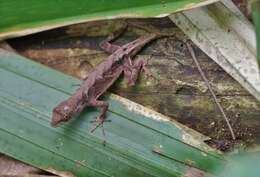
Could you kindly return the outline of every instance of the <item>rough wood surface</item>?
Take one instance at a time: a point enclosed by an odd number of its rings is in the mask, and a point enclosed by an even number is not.
[[[224,142],[228,141],[224,148],[228,147],[231,142],[232,145],[230,134],[224,120],[216,107],[205,84],[195,66],[187,49],[182,40],[187,37],[166,18],[163,19],[133,20],[131,21],[140,24],[154,30],[158,29],[164,32],[176,32],[177,37],[172,37],[158,40],[152,43],[145,48],[138,57],[142,57],[148,60],[148,66],[151,70],[157,79],[141,77],[138,84],[133,87],[128,87],[125,81],[120,80],[110,91],[116,93],[173,118],[211,137],[216,140],[220,140]],[[71,26],[9,41],[14,48],[23,55],[44,64],[68,74],[81,78],[85,77],[92,68],[105,59],[108,55],[98,47],[99,42],[107,36],[108,34],[117,29],[122,25],[122,21],[118,20],[104,21],[81,24]],[[216,64],[211,60],[202,52],[194,46],[197,57],[202,65],[203,69],[210,81],[216,94],[225,110],[230,120],[239,143],[257,143],[260,139],[259,121],[260,111],[260,104],[245,90]],[[129,27],[128,31],[115,43],[122,44],[132,40],[145,33],[145,31]]]

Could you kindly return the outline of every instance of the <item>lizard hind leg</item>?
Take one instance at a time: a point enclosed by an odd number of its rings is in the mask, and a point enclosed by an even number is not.
[[[103,101],[96,100],[92,100],[89,102],[89,106],[92,106],[101,108],[101,112],[94,122],[98,123],[97,124],[91,131],[92,134],[97,128],[101,126],[102,128],[103,135],[105,135],[103,124],[105,121],[105,114],[107,111],[108,110],[108,106],[109,106],[107,102]]]
[[[128,65],[130,64],[125,65],[124,72],[126,78],[128,82],[128,85],[132,86],[135,85],[136,82],[138,78],[139,73],[142,71],[144,71],[144,73],[146,76],[155,78],[149,69],[146,67],[147,63],[144,59],[140,58],[142,59],[140,59],[133,63],[135,64]]]
[[[108,36],[107,39],[106,39],[99,44],[100,48],[102,48],[105,52],[109,53],[113,53],[120,48],[120,46],[112,44],[110,43],[117,38],[126,30],[127,26],[127,24],[124,24],[123,27],[120,28],[120,29],[113,33]]]

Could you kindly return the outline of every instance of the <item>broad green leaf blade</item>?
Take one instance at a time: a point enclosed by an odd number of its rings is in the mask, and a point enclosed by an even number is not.
[[[251,8],[252,6],[252,14],[256,28],[257,44],[257,54],[258,64],[260,67],[260,2],[259,0],[256,0],[252,1]]]
[[[79,83],[79,81],[69,76],[65,75],[17,55],[0,49],[0,139],[0,151],[8,155],[45,170],[52,169],[70,172],[77,176],[183,176],[191,170],[199,169],[207,173],[213,172],[215,167],[222,165],[225,161],[221,155],[210,148],[200,139],[195,139],[192,134],[199,135],[199,134],[179,124],[170,121],[165,117],[155,113],[141,106],[116,96],[112,96],[105,98],[110,104],[109,111],[106,117],[113,122],[105,124],[106,137],[103,137],[102,130],[99,129],[92,134],[90,131],[94,126],[89,122],[94,119],[99,113],[98,109],[90,108],[86,109],[78,118],[65,125],[55,129],[50,127],[50,122],[52,110],[59,102],[65,99],[76,89],[75,85]],[[104,139],[107,141],[104,146]]]
[[[258,66],[257,68],[256,55],[255,32],[251,23],[242,15],[231,1],[227,0],[223,0],[223,1],[203,7],[171,15],[170,17],[176,24],[179,27],[185,32],[194,43],[225,70],[229,74],[235,79],[257,99],[260,101],[260,74]]]
[[[165,1],[157,0],[114,0],[110,1],[106,0],[63,0],[62,1],[56,0],[11,0],[13,1],[0,0],[0,14],[1,18],[0,25],[0,39],[29,34],[57,27],[78,23],[104,19],[134,17],[134,18],[147,17],[160,17],[165,16],[171,13],[211,3],[218,0],[163,0]]]

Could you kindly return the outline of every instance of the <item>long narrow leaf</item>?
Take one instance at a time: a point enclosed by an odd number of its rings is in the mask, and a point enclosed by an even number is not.
[[[78,176],[183,176],[191,171],[198,171],[201,173],[212,173],[215,167],[222,165],[225,161],[222,156],[207,146],[199,137],[203,137],[198,133],[179,124],[170,121],[165,117],[141,106],[119,97],[115,96],[110,96],[105,98],[110,104],[109,111],[106,118],[113,122],[105,124],[106,137],[104,137],[100,128],[92,134],[90,131],[94,126],[89,122],[98,115],[99,111],[95,109],[88,108],[81,116],[69,123],[57,129],[50,127],[50,121],[53,108],[61,101],[67,98],[76,88],[79,81],[73,78],[26,59],[13,53],[1,50],[0,57],[0,151],[6,154],[37,167],[42,169],[51,171],[55,170],[68,171]],[[194,138],[195,134],[198,139]]]
[[[0,39],[8,38],[18,36],[29,34],[53,28],[82,22],[106,19],[132,17],[136,18],[147,17],[162,17],[178,11],[208,4],[218,0],[140,0],[114,0],[110,1],[106,0],[64,0],[60,1],[56,0],[11,0],[13,1],[0,0],[0,14],[1,18],[0,23]]]

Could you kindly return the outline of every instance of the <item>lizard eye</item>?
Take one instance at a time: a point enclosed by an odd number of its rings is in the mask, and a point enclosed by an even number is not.
[[[64,121],[68,121],[70,117],[69,114],[65,114],[64,117]]]

